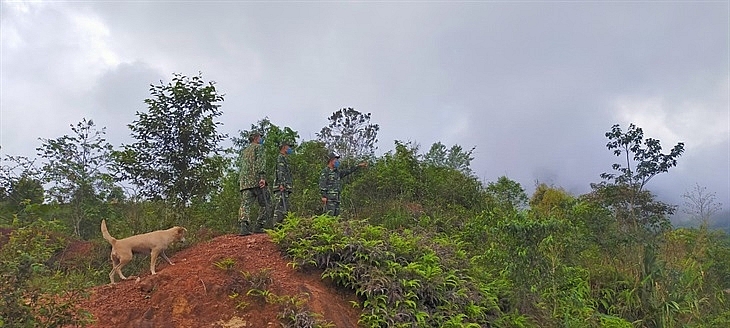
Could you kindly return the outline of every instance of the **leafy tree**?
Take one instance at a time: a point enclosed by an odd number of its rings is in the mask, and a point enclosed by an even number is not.
[[[646,183],[659,173],[667,172],[669,168],[677,166],[677,159],[684,151],[684,143],[680,142],[672,148],[669,154],[663,154],[659,140],[651,138],[644,139],[643,130],[631,123],[627,131],[623,132],[620,125],[616,124],[604,135],[610,140],[606,145],[608,149],[613,151],[616,156],[624,156],[626,164],[614,163],[611,167],[619,173],[601,173],[601,178],[618,184],[629,185],[638,191],[642,190]]]
[[[440,142],[435,142],[427,153],[423,155],[423,162],[428,165],[439,167],[445,167],[454,169],[468,175],[472,175],[472,171],[470,167],[471,162],[474,158],[472,154],[476,147],[472,147],[469,151],[465,151],[460,145],[453,145],[450,149]]]
[[[575,202],[574,197],[561,188],[553,187],[543,183],[539,183],[529,202],[530,210],[533,215],[538,218],[548,218],[552,216],[557,217],[566,217],[568,213],[570,213]]]
[[[488,204],[493,208],[501,211],[512,212],[518,211],[524,209],[528,202],[528,197],[524,190],[519,183],[504,176],[502,176],[495,182],[488,183],[486,188]]]
[[[264,117],[255,124],[251,124],[250,129],[246,130],[239,130],[239,137],[233,137],[233,142],[237,152],[238,153],[247,147],[249,143],[248,137],[253,132],[259,132],[265,140],[265,145],[270,145],[273,150],[275,147],[278,154],[278,144],[283,141],[287,141],[293,143],[295,143],[299,136],[297,132],[288,127],[280,127],[272,123],[268,117]]]
[[[675,213],[676,206],[656,200],[656,195],[647,190],[639,191],[625,185],[603,184],[592,184],[594,191],[587,197],[592,201],[611,211],[614,220],[619,224],[619,230],[627,234],[627,237],[637,241],[651,239],[672,227],[668,217]]]
[[[352,108],[342,108],[331,115],[328,119],[330,123],[317,134],[317,138],[325,144],[328,149],[338,152],[344,161],[349,162],[354,162],[373,157],[377,148],[377,134],[379,130],[379,125],[370,123],[371,113],[364,114]]]
[[[591,185],[593,191],[589,199],[609,210],[618,224],[619,231],[627,235],[625,247],[626,256],[625,261],[642,269],[634,275],[640,307],[636,307],[632,313],[634,319],[643,320],[652,326],[667,321],[665,308],[672,305],[661,297],[661,290],[657,288],[668,278],[664,276],[664,262],[659,260],[657,252],[662,234],[671,228],[668,217],[674,213],[676,206],[657,201],[652,193],[644,189],[645,185],[655,176],[677,165],[677,159],[684,151],[684,144],[680,142],[672,148],[668,154],[664,154],[659,140],[644,137],[642,129],[630,123],[628,131],[623,132],[619,125],[615,125],[605,135],[609,140],[606,146],[617,156],[623,156],[625,164],[616,163],[611,166],[616,173],[603,173],[599,176],[606,181]]]
[[[6,156],[4,162],[9,164],[0,166],[0,203],[4,209],[15,215],[29,204],[39,204],[43,202],[44,196],[44,191],[42,183],[42,178],[40,170],[34,166],[35,160],[31,160],[26,157],[20,156]]]
[[[85,119],[71,127],[74,134],[70,136],[66,135],[56,139],[41,139],[42,143],[41,147],[37,148],[38,155],[47,160],[41,169],[44,173],[44,182],[51,184],[48,194],[52,199],[62,204],[70,204],[72,209],[72,221],[75,234],[81,238],[81,229],[82,223],[86,223],[100,201],[120,195],[119,189],[114,187],[113,180],[106,170],[111,161],[112,146],[104,139],[105,128],[97,129],[93,121]]]
[[[706,187],[703,187],[698,184],[691,190],[686,192],[681,196],[685,199],[683,212],[691,216],[692,219],[700,222],[703,226],[707,227],[711,217],[722,209],[722,204],[716,201],[716,194],[713,192],[708,192]]]
[[[221,123],[214,120],[222,114],[219,103],[223,101],[223,95],[219,94],[213,82],[205,83],[200,74],[191,78],[175,73],[171,82],[167,84],[151,85],[150,90],[152,97],[144,100],[148,107],[148,112],[136,112],[138,119],[128,125],[136,142],[130,145],[123,145],[123,150],[113,153],[119,165],[119,172],[123,178],[140,187],[143,196],[163,199],[177,206],[186,206],[192,198],[206,196],[216,188],[215,183],[223,172],[224,161],[218,143],[227,136],[217,132],[217,128]]]
[[[664,230],[670,226],[668,216],[673,214],[677,207],[654,200],[654,195],[644,190],[646,183],[659,173],[667,172],[670,168],[677,165],[677,159],[684,151],[684,143],[680,142],[672,148],[669,154],[663,154],[660,141],[652,138],[644,138],[643,130],[633,124],[629,124],[629,129],[624,133],[617,123],[605,134],[609,141],[606,146],[617,156],[623,156],[625,160],[625,165],[618,163],[611,165],[617,173],[603,173],[599,176],[605,180],[602,184],[593,184],[592,187],[602,202],[613,210],[618,220],[633,231],[642,228],[650,234]]]

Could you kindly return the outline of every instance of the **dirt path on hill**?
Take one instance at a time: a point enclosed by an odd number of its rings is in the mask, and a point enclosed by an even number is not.
[[[139,278],[93,288],[89,300],[80,305],[94,315],[97,322],[89,327],[127,327],[131,328],[152,327],[158,328],[239,327],[282,327],[277,315],[281,309],[280,305],[266,303],[261,297],[246,296],[244,291],[235,299],[231,299],[232,273],[216,267],[215,263],[227,258],[234,260],[234,270],[255,273],[268,268],[271,282],[267,290],[277,295],[306,295],[309,299],[306,306],[312,312],[317,313],[336,327],[356,327],[360,312],[349,303],[357,299],[351,292],[338,290],[335,286],[320,279],[320,272],[302,272],[292,269],[266,233],[248,236],[224,235],[182,250],[170,257],[175,264],[171,266],[162,259],[158,260],[157,275],[153,276],[149,274],[149,264],[145,265]],[[237,309],[238,300],[247,302],[245,307]],[[127,268],[126,275],[134,274]]]

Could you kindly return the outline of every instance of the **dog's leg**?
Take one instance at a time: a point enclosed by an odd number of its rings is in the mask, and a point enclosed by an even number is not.
[[[155,268],[156,264],[156,260],[160,252],[158,249],[152,249],[150,253],[151,260],[150,267],[151,273],[152,275],[156,275],[156,271]]]
[[[127,264],[127,262],[122,262],[124,263],[121,263],[117,266],[116,271],[122,280],[126,280],[129,279],[125,276],[123,274],[121,270],[123,266]]]
[[[112,262],[113,266],[112,270],[109,275],[112,284],[114,284],[115,283],[114,278],[115,273],[119,275],[119,276],[122,280],[126,280],[129,279],[125,276],[124,276],[121,270],[121,269],[132,259],[123,257],[119,258],[112,256]]]
[[[166,255],[164,249],[160,254],[163,258],[164,259],[171,265],[175,265],[174,264]]]
[[[115,265],[114,270],[119,275],[122,280],[126,280],[129,279],[125,276],[124,276],[121,269],[127,264],[131,261],[133,255],[130,253],[131,254],[119,255],[118,256],[118,264]]]
[[[110,254],[110,259],[112,263],[112,269],[109,274],[109,277],[112,285],[113,284],[115,283],[114,279],[115,271],[116,273],[116,268],[118,264],[117,260],[113,254]]]

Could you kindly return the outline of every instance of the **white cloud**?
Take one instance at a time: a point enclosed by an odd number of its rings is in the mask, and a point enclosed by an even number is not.
[[[700,173],[712,178],[707,186],[728,198],[728,59],[727,3],[678,3],[640,6],[602,3],[573,5],[546,3],[536,6],[489,2],[404,4],[400,3],[316,3],[101,1],[22,2],[0,0],[0,39],[3,45],[0,143],[5,154],[32,154],[38,137],[53,138],[69,133],[69,126],[86,117],[108,127],[110,140],[123,140],[135,111],[143,110],[149,84],[169,79],[173,71],[193,76],[200,70],[206,80],[213,80],[225,95],[223,129],[232,136],[264,116],[299,131],[304,139],[312,139],[332,112],[345,106],[372,113],[373,122],[381,125],[379,148],[384,152],[393,148],[393,140],[415,141],[427,149],[434,141],[477,148],[473,169],[487,180],[506,174],[529,187],[535,179],[584,188],[615,161],[602,134],[614,123],[635,123],[667,147],[684,140],[688,149],[675,173],[685,168],[687,181],[704,183]],[[672,173],[671,180],[686,177]]]
[[[65,92],[77,93],[79,88],[86,90],[92,87],[96,79],[107,70],[112,69],[122,62],[111,46],[112,35],[109,29],[97,15],[81,6],[66,6],[56,3],[48,3],[4,2],[3,6],[1,39],[3,51],[3,79],[23,83],[42,85],[56,84],[64,86]],[[27,71],[21,72],[19,66],[9,63],[22,63]],[[28,76],[28,69],[35,70],[33,76]]]
[[[699,100],[690,98],[686,100],[672,102],[665,97],[653,96],[646,97],[638,96],[623,96],[616,99],[613,106],[620,120],[635,124],[643,129],[646,137],[658,139],[667,144],[673,144],[680,141],[685,143],[687,147],[696,149],[714,147],[728,142],[730,135],[728,100],[728,88],[727,79],[718,84],[716,89],[703,99]]]
[[[26,27],[32,22],[32,13],[42,4],[35,2],[13,1],[3,1],[0,4],[1,9],[0,12],[0,42],[4,51],[15,49],[23,45],[24,43],[19,30],[20,27]]]
[[[112,49],[110,45],[111,33],[105,24],[96,16],[89,13],[75,12],[72,11],[68,13],[69,19],[73,24],[73,33],[79,35],[79,50],[81,57],[79,61],[87,64],[92,63],[99,70],[104,70],[119,65],[121,61],[118,55]]]
[[[93,118],[93,111],[99,109],[89,107],[89,92],[95,89],[100,78],[124,61],[113,50],[113,34],[100,17],[82,6],[48,2],[2,2],[1,26],[2,58],[0,73],[2,101],[0,105],[1,118],[0,139],[4,153],[31,155],[39,138],[54,138],[68,132],[69,125],[80,121],[83,116]],[[33,129],[18,123],[27,122],[30,117],[33,122]]]
[[[638,97],[624,96],[616,100],[614,105],[618,113],[621,120],[634,124],[643,129],[645,133],[645,137],[650,137],[661,140],[675,140],[679,139],[679,135],[674,131],[668,119],[663,99],[659,97]]]

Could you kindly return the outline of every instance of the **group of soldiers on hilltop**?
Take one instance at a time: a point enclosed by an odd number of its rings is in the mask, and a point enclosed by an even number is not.
[[[241,204],[239,210],[240,235],[248,235],[254,233],[262,233],[264,228],[270,229],[276,224],[281,223],[289,210],[289,197],[292,191],[292,173],[287,158],[293,152],[292,145],[286,141],[279,143],[279,153],[276,164],[275,177],[272,187],[274,195],[273,205],[265,173],[266,165],[262,135],[255,131],[249,134],[249,145],[242,151],[239,181],[239,187],[241,194]],[[342,185],[342,178],[354,172],[360,168],[368,165],[365,161],[351,168],[341,169],[338,154],[332,152],[328,156],[326,166],[320,174],[319,187],[325,215],[340,216],[340,196]],[[259,205],[259,214],[254,220],[251,216],[251,210],[255,203]]]

